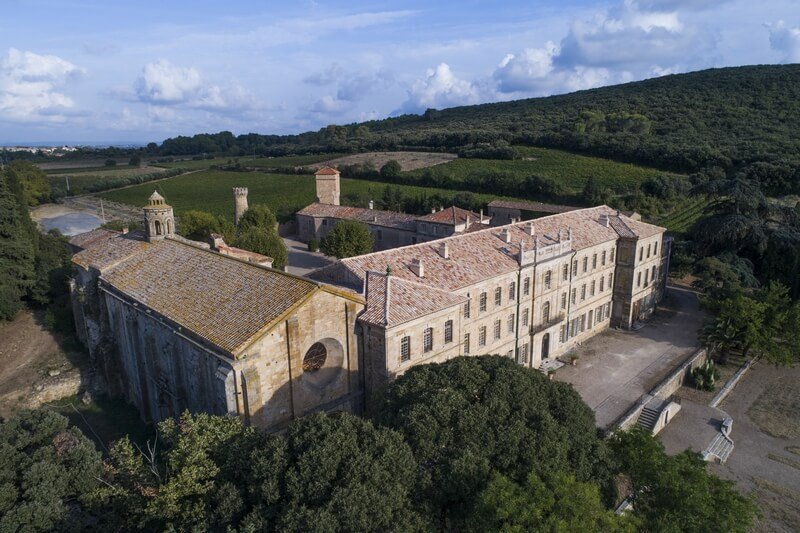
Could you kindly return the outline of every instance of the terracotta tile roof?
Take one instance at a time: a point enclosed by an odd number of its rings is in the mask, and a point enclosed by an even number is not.
[[[148,247],[102,275],[101,280],[121,293],[139,302],[234,356],[248,345],[256,335],[296,304],[317,289],[317,284],[307,280],[240,261],[169,239],[165,239]]]
[[[126,234],[102,230],[108,232],[104,235],[97,234],[96,238],[87,237],[86,234],[79,235],[70,240],[70,243],[84,249],[72,256],[72,262],[86,269],[93,268],[103,271],[151,246],[143,239],[143,235],[139,232],[130,232]],[[98,231],[94,229],[91,233]]]
[[[341,173],[337,170],[333,168],[329,167],[326,166],[319,169],[315,172],[315,175],[337,175]]]
[[[505,273],[514,272],[518,267],[519,243],[524,242],[525,250],[531,250],[537,237],[541,247],[559,242],[559,231],[565,239],[568,231],[572,231],[571,249],[579,250],[606,242],[614,242],[619,238],[617,224],[612,221],[618,218],[630,231],[644,238],[663,232],[663,228],[629,219],[606,206],[576,210],[528,221],[461,234],[433,241],[345,259],[312,275],[316,279],[355,287],[358,281],[363,282],[368,271],[383,272],[390,266],[393,277],[421,283],[445,291],[453,291]],[[412,269],[412,263],[419,260],[423,262],[425,274],[424,278],[419,278]],[[448,259],[443,258],[440,252],[444,242],[448,245]],[[607,227],[601,218],[608,215],[610,223]],[[534,226],[535,237],[529,234],[530,223]],[[505,231],[510,236],[509,243],[504,238]]]
[[[466,298],[419,283],[384,274],[369,271],[366,276],[367,280],[366,298],[367,306],[359,318],[363,322],[380,326],[391,326],[404,323],[437,311],[465,303]]]
[[[480,222],[480,214],[469,211],[455,206],[450,207],[424,216],[418,216],[416,220],[433,222],[452,225],[460,225],[466,223],[468,216],[471,222]],[[485,216],[484,218],[490,218]]]
[[[490,207],[495,207],[547,213],[557,214],[582,209],[578,207],[536,202],[514,201],[508,200],[493,200],[487,205]]]
[[[415,227],[416,216],[403,213],[355,207],[339,206],[328,204],[314,203],[305,207],[296,213],[299,215],[304,215],[313,217],[357,220],[374,225],[414,231]]]
[[[69,239],[69,244],[77,248],[84,249],[97,242],[99,242],[119,234],[119,232],[114,231],[102,228],[97,228],[74,236]]]

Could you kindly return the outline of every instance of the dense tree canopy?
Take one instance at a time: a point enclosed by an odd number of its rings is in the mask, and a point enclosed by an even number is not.
[[[454,526],[475,503],[476,496],[487,486],[495,471],[521,484],[532,474],[543,479],[561,473],[573,474],[578,481],[593,481],[605,487],[609,481],[608,458],[604,442],[598,437],[593,414],[570,385],[546,379],[541,373],[522,368],[506,357],[485,357],[457,358],[442,364],[433,364],[414,367],[388,386],[374,415],[375,421],[401,432],[410,444],[421,467],[420,489],[416,494],[421,505],[429,507],[431,514]]]
[[[362,222],[354,220],[340,220],[335,225],[331,231],[326,235],[321,244],[321,251],[327,255],[337,257],[338,259],[371,253],[373,250],[373,237],[368,226]]]

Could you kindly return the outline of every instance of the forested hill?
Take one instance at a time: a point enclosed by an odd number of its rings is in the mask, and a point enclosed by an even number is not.
[[[249,134],[236,137],[227,132],[166,140],[160,148],[164,155],[225,151],[274,155],[324,150],[347,151],[413,148],[469,152],[475,143],[490,143],[502,150],[506,143],[555,147],[686,172],[712,166],[732,169],[756,161],[783,162],[800,160],[800,136],[796,133],[800,118],[800,65],[722,68],[669,76],[556,96],[454,108],[344,126],[329,126],[316,132],[287,136]]]

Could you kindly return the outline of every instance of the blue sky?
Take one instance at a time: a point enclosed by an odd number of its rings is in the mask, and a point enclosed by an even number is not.
[[[289,133],[434,108],[554,94],[709,67],[751,64],[800,62],[800,8],[795,0],[739,0],[487,1],[238,1],[143,1],[55,0],[23,1],[5,0],[0,15],[0,143],[47,141],[92,142],[144,142],[206,131]]]

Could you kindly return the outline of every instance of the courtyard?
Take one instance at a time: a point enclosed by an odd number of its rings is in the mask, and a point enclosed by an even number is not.
[[[705,316],[699,305],[696,293],[689,289],[670,285],[667,290],[667,295],[652,318],[636,331],[610,330],[594,337],[562,358],[567,360],[574,355],[578,357],[577,366],[567,365],[557,370],[554,379],[572,384],[581,397],[595,412],[597,427],[608,429],[639,400],[642,395],[648,392],[699,347],[698,332],[702,326]]]

